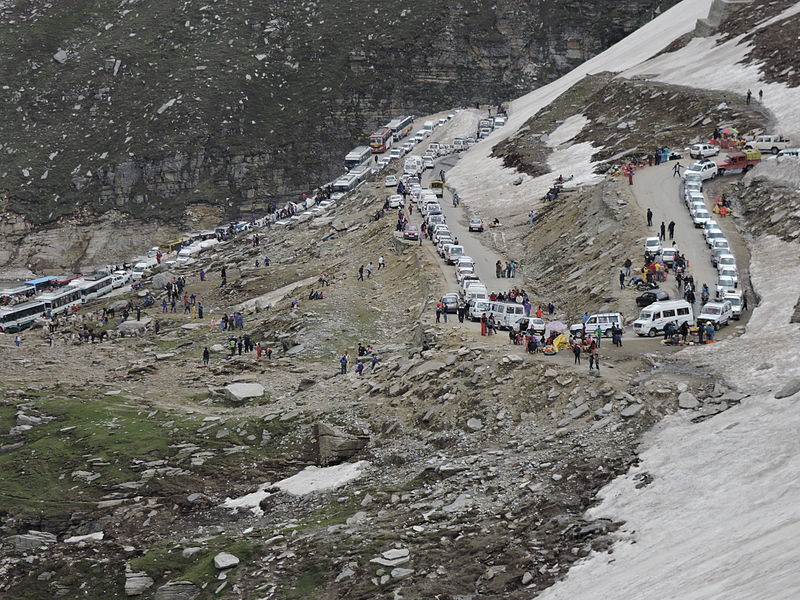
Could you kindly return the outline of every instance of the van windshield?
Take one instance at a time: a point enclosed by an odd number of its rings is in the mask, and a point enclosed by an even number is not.
[[[642,310],[639,316],[639,320],[647,321],[652,320],[652,315],[653,315],[652,311]]]

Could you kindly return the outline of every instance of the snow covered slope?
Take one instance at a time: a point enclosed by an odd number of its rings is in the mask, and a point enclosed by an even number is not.
[[[608,50],[588,61],[565,76],[516,100],[511,104],[509,121],[485,140],[471,149],[448,174],[448,184],[455,186],[468,204],[488,209],[502,206],[506,210],[522,210],[524,204],[544,196],[558,173],[535,178],[526,177],[522,185],[512,185],[519,176],[518,171],[504,168],[501,160],[489,156],[494,145],[516,132],[526,121],[588,74],[606,71],[620,72],[633,67],[658,53],[676,39],[694,29],[697,19],[708,14],[712,0],[684,0],[679,3]],[[597,181],[587,157],[592,155],[583,148],[576,148],[574,161],[564,161],[562,156],[550,166],[565,176],[575,174],[573,185]]]
[[[759,64],[746,61],[746,57],[752,48],[752,43],[744,40],[745,35],[741,35],[718,45],[719,37],[695,38],[685,47],[675,52],[664,54],[630,68],[621,75],[626,77],[646,75],[650,79],[666,83],[679,84],[704,89],[727,91],[742,95],[750,88],[756,95],[758,90],[764,91],[764,105],[773,112],[776,118],[775,131],[794,138],[800,138],[800,89],[777,83],[766,83],[761,79]],[[798,3],[772,18],[757,25],[749,34],[800,15],[800,1]],[[797,46],[784,49],[787,53],[800,56]],[[800,58],[795,67],[800,69]]]

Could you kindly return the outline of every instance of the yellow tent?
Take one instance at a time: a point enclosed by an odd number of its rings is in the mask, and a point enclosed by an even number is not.
[[[568,349],[570,348],[568,340],[564,333],[563,332],[553,340],[553,345],[557,351]]]

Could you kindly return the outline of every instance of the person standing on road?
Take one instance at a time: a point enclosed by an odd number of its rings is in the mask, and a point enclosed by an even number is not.
[[[481,314],[480,322],[481,332],[481,336],[486,336],[487,334],[487,317],[485,312]]]
[[[674,236],[675,222],[671,220],[668,226],[669,238],[673,243],[675,238]]]
[[[674,165],[673,170],[673,177],[678,176],[680,176],[680,169],[684,167],[678,162]]]
[[[661,241],[665,241],[666,233],[666,228],[665,223],[666,222],[662,221],[660,227],[660,234],[659,236]]]
[[[580,344],[576,341],[573,345],[573,348],[572,348],[574,356],[574,364],[580,365],[581,363],[581,348]]]
[[[652,222],[653,214],[652,210],[648,207],[646,215],[647,217],[647,226],[650,227],[652,226]]]
[[[358,276],[357,281],[364,281],[364,265],[361,265],[358,270]]]
[[[442,307],[441,303],[437,303],[436,307],[435,312],[436,323],[440,323],[441,319],[442,311]]]
[[[500,260],[498,260],[495,265],[496,269],[496,278],[501,278],[502,264]]]
[[[599,358],[597,345],[594,340],[590,343],[589,352],[589,369],[592,370],[593,366],[599,373]]]

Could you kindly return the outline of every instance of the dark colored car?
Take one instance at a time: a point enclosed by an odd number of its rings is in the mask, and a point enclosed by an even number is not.
[[[449,293],[444,295],[441,299],[441,303],[444,305],[446,312],[451,313],[456,313],[458,305],[459,299],[459,295],[455,293]]]
[[[407,225],[403,232],[403,238],[409,240],[419,240],[419,232],[417,227],[413,225]]]
[[[653,289],[655,290],[646,291],[635,300],[638,307],[645,307],[655,302],[657,302],[669,300],[669,293],[659,289]]]

